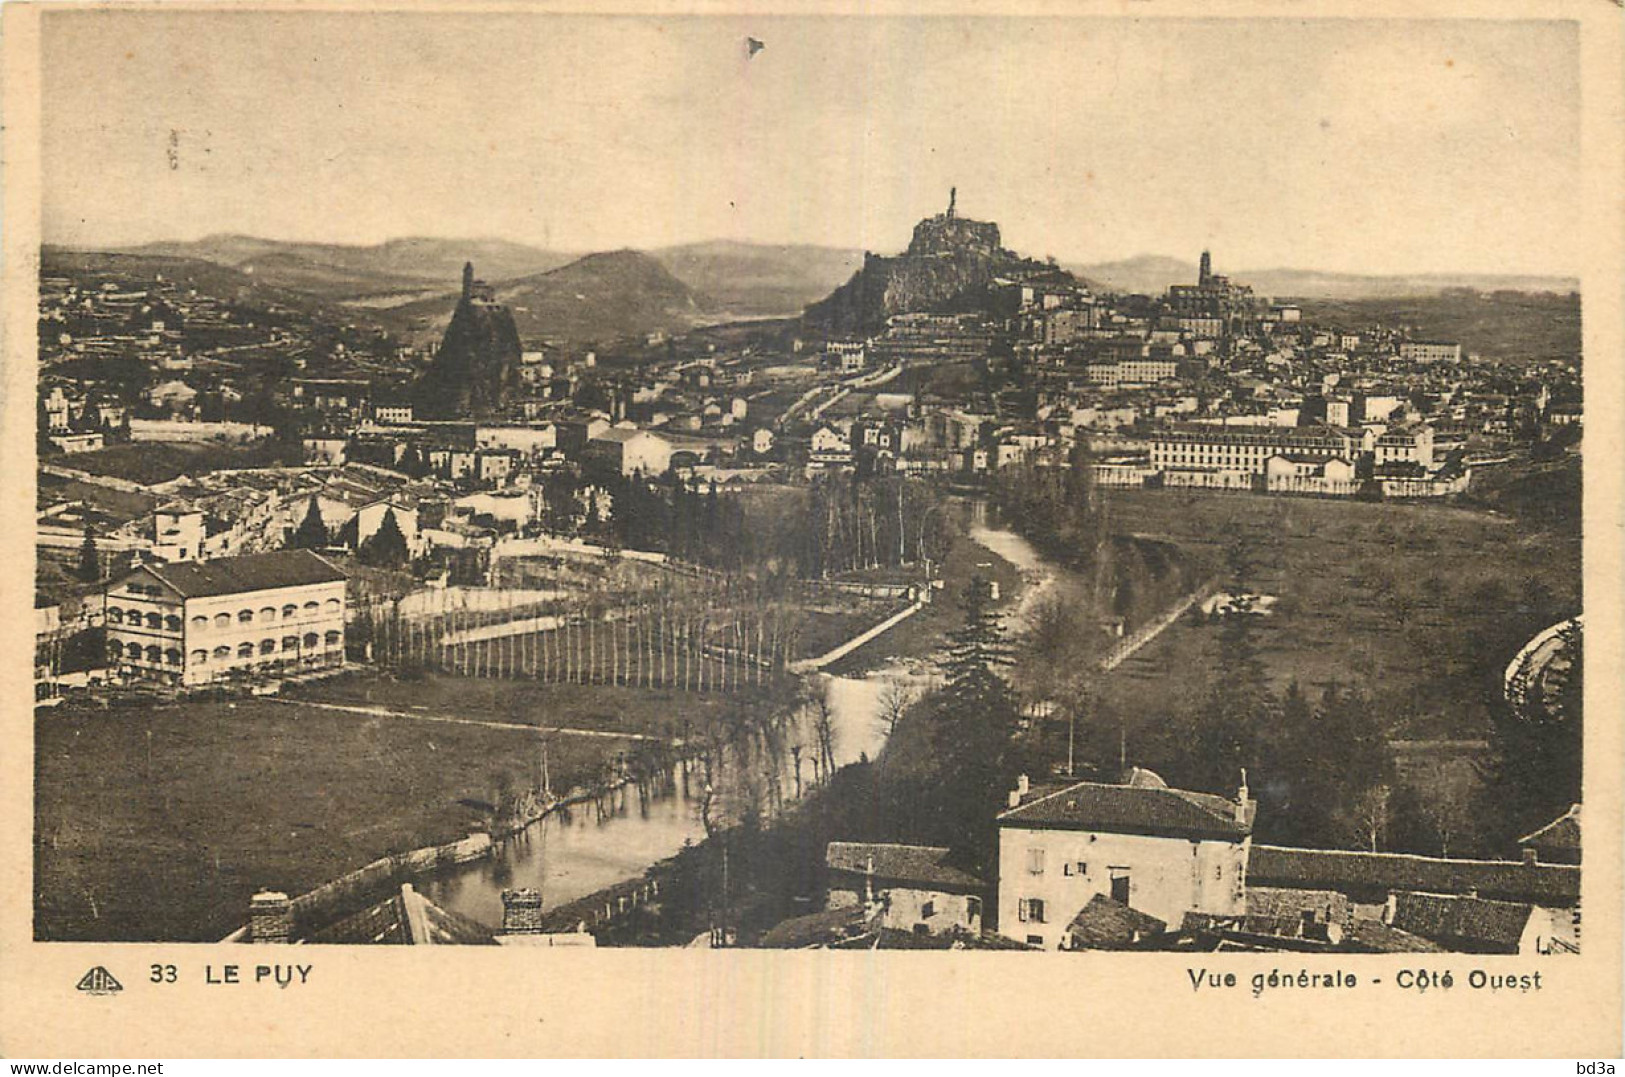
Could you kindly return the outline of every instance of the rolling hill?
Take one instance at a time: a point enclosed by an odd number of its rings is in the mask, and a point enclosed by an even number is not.
[[[723,240],[661,248],[650,252],[671,274],[701,294],[708,296],[723,310],[742,317],[798,316],[804,307],[824,297],[863,266],[863,251],[807,245],[772,245]]]
[[[341,324],[354,317],[319,297],[298,289],[280,287],[255,276],[208,260],[168,255],[84,251],[48,246],[41,249],[41,274],[48,276],[68,276],[79,280],[94,279],[100,274],[125,284],[142,284],[162,279],[183,288],[252,308],[274,304]]]
[[[676,332],[721,319],[720,306],[671,274],[655,257],[632,249],[588,255],[549,272],[494,282],[495,299],[509,307],[521,337],[581,342],[645,334],[656,331]],[[438,339],[457,304],[457,294],[450,292],[443,296],[411,303],[386,313],[413,337]],[[486,278],[485,268],[475,261],[476,272]]]
[[[126,249],[123,253],[198,259],[238,269],[275,286],[304,291],[335,301],[374,296],[402,295],[409,299],[417,298],[428,288],[454,290],[464,262],[472,260],[489,280],[537,274],[566,264],[577,256],[497,239],[402,238],[368,246],[277,241],[223,233],[192,241],[157,242]]]

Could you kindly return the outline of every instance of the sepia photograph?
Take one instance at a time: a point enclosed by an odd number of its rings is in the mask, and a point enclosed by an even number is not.
[[[319,961],[342,945],[605,949],[926,951],[936,974],[993,950],[1006,977],[1110,953],[1127,969],[1160,953],[1212,971],[1234,954],[1359,973],[1378,954],[1433,968],[1561,977],[1600,936],[1618,949],[1618,900],[1581,908],[1586,803],[1583,314],[1589,322],[1580,21],[1557,19],[653,14],[58,5],[38,11],[38,233],[29,274],[34,367],[31,941],[42,944],[225,944],[209,961]]]

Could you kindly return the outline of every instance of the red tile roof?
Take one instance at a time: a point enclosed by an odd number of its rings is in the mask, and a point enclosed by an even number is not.
[[[494,933],[483,925],[436,905],[420,894],[408,883],[379,903],[309,934],[308,942],[322,944],[447,945],[496,945]]]
[[[1443,948],[1419,936],[1372,919],[1355,919],[1344,938],[1340,948],[1349,952],[1366,953],[1431,953],[1444,952]]]
[[[765,948],[780,949],[802,949],[828,945],[873,930],[874,925],[870,923],[871,915],[861,903],[819,911],[780,922],[762,936],[759,945]],[[879,915],[877,911],[873,917],[878,922]]]

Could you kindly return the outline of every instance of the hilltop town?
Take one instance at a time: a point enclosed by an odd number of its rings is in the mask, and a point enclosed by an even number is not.
[[[37,926],[43,937],[446,942],[1575,953],[1579,944],[1579,455],[1583,430],[1577,295],[1457,289],[1401,300],[1262,295],[1204,250],[1194,278],[1151,294],[1113,291],[1055,263],[1006,250],[998,224],[962,216],[954,193],[897,254],[823,260],[826,280],[798,313],[743,319],[637,251],[487,281],[471,259],[458,280],[358,286],[168,254],[47,251],[41,266],[35,680],[41,762]],[[580,810],[615,819],[655,802],[680,802],[690,843],[565,900],[526,885],[504,888],[499,908],[442,908],[434,878],[500,852],[504,838]],[[94,820],[125,793],[137,800],[130,848],[93,836]],[[276,771],[242,797],[216,781],[244,756]],[[167,871],[199,880],[155,910],[152,878]],[[75,781],[91,766],[106,777],[100,794]]]

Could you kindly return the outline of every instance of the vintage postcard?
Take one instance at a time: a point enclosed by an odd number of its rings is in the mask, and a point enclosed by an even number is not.
[[[11,1057],[526,1055],[1343,1055],[1616,1057],[1620,1050],[1621,11],[1613,3],[1505,5],[681,5],[17,4],[5,7],[5,510],[36,523],[8,531],[4,855],[0,860],[0,1051]]]

